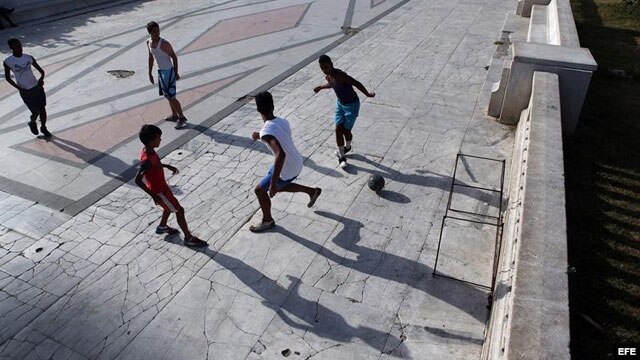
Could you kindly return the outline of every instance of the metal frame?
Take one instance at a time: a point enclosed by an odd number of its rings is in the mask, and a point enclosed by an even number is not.
[[[501,250],[503,224],[502,211],[504,183],[506,160],[502,160],[459,153],[457,153],[452,180],[446,210],[442,220],[435,262],[433,269],[432,276],[438,276],[472,285],[489,290],[494,291],[498,265],[498,257]],[[448,276],[437,272],[437,267],[442,240],[442,236],[445,223],[447,218],[457,220],[486,225],[496,226],[496,231],[491,284],[490,286],[476,283]],[[458,163],[461,157],[466,157],[502,163],[499,189],[493,189],[456,183],[456,179]],[[455,187],[462,187],[478,189],[495,193],[499,193],[499,205],[498,216],[476,213],[452,208],[451,205]],[[486,221],[466,219],[449,215],[450,212],[465,214],[487,219]]]

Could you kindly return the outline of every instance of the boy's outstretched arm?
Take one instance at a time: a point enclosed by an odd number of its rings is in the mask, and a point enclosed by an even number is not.
[[[375,97],[375,93],[371,92],[371,93],[358,81],[350,76],[346,74],[340,74],[340,79],[338,80],[348,84],[355,87],[368,97]]]
[[[330,89],[331,87],[331,85],[329,84],[322,84],[324,85],[317,86],[313,89],[314,91],[314,93],[318,93],[320,91],[324,89]]]
[[[36,59],[32,57],[33,62],[32,65],[39,71],[41,75],[38,81],[39,86],[43,86],[44,82],[43,81],[45,74],[45,72],[44,71],[36,61]]]
[[[152,163],[148,160],[141,164],[136,175],[135,180],[136,185],[137,185],[149,195],[151,196],[154,201],[155,204],[159,204],[160,199],[159,199],[157,195],[152,192],[151,191],[142,180],[143,177],[145,172],[150,169]]]
[[[152,54],[148,49],[148,65],[149,75],[149,79],[152,84],[154,84],[154,79],[152,73],[153,66],[154,62],[154,59]]]
[[[331,81],[329,76],[327,76],[325,77],[328,82],[325,84],[318,86],[317,86],[313,89],[314,91],[314,93],[318,93],[320,91],[324,89],[328,89],[332,88]]]
[[[171,58],[173,63],[173,67],[175,72],[176,77],[176,81],[180,79],[180,77],[178,69],[178,59],[176,54],[174,50],[169,42],[165,40],[165,41],[162,42],[162,46],[161,49],[167,53]]]

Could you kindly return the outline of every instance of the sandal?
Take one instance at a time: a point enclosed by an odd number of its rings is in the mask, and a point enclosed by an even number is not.
[[[276,221],[272,220],[268,222],[263,221],[262,220],[260,224],[252,225],[249,228],[250,231],[256,233],[262,232],[270,229],[274,227],[275,226],[275,222]]]
[[[191,247],[195,247],[199,248],[201,247],[205,247],[209,244],[207,242],[200,239],[194,236],[189,237],[191,238],[185,238],[184,241],[184,245]]]
[[[184,117],[176,119],[178,120],[174,128],[176,129],[180,129],[184,127],[186,125],[187,121],[188,120]]]
[[[309,202],[307,205],[308,208],[311,208],[315,203],[317,199],[320,195],[322,191],[322,189],[320,188],[316,188],[314,193],[311,197]]]
[[[177,229],[169,227],[170,226],[158,226],[155,231],[157,235],[158,234],[166,234],[173,235],[179,233],[179,232]]]

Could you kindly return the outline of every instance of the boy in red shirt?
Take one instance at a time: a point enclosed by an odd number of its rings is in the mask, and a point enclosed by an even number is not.
[[[192,235],[188,228],[185,216],[184,210],[174,196],[164,177],[164,168],[171,170],[174,174],[178,174],[178,169],[170,165],[162,164],[158,155],[154,149],[160,146],[162,130],[156,126],[147,124],[142,126],[139,135],[140,140],[146,146],[141,150],[140,160],[141,164],[135,179],[136,184],[153,198],[155,204],[161,207],[163,211],[160,223],[156,230],[156,234],[177,234],[178,230],[167,226],[168,217],[172,213],[176,213],[178,223],[184,234],[184,245],[192,247],[206,247],[208,243]],[[141,180],[144,176],[146,184]]]

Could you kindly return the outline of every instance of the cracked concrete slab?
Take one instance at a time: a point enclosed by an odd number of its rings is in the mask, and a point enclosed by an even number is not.
[[[51,127],[62,136],[83,134],[75,126],[87,126],[87,135],[115,136],[112,148],[98,151],[97,142],[76,139],[65,147],[66,156],[43,155],[47,144],[33,143],[21,120],[25,113],[15,95],[0,96],[0,146],[6,147],[0,162],[19,161],[9,174],[17,181],[0,194],[0,328],[0,357],[44,359],[256,359],[307,358],[312,359],[479,358],[487,320],[487,290],[431,276],[456,155],[460,150],[508,160],[512,137],[510,129],[483,115],[489,89],[485,83],[503,18],[516,7],[511,1],[474,0],[422,1],[413,0],[351,1],[251,0],[182,2],[163,0],[150,3],[137,1],[113,14],[89,14],[69,20],[68,43],[38,36],[33,28],[18,29],[29,42],[25,45],[47,66],[60,65],[49,77]],[[224,79],[235,79],[222,87],[199,92],[208,95],[186,110],[191,126],[182,132],[163,122],[163,162],[181,169],[166,180],[185,209],[191,231],[209,242],[209,247],[195,251],[182,245],[182,235],[155,235],[161,214],[150,198],[129,180],[141,146],[135,136],[96,131],[96,121],[128,121],[126,116],[141,116],[140,109],[151,109],[155,88],[138,77],[146,71],[145,33],[138,27],[156,16],[177,49],[187,49],[195,39],[214,41],[197,52],[179,52],[182,77],[179,94]],[[253,189],[273,160],[269,150],[249,138],[263,124],[252,102],[243,96],[267,88],[274,94],[276,114],[288,118],[305,166],[296,182],[324,189],[314,208],[307,208],[308,195],[279,193],[272,199],[276,228],[256,236],[247,227],[261,218]],[[337,65],[377,93],[376,98],[363,98],[347,170],[337,167],[333,118],[335,96],[329,91],[314,94],[312,88],[325,80],[315,61],[320,52],[327,52]],[[475,280],[486,280],[495,235],[485,228],[449,227],[439,269]],[[297,27],[254,35],[249,29],[241,41],[217,44],[218,38],[201,35],[220,21],[238,21],[276,9],[297,9],[301,4],[308,7]],[[466,209],[495,211],[496,202],[482,193],[458,190],[455,201]],[[495,184],[494,168],[470,166],[460,179],[469,184]],[[374,174],[386,178],[386,186],[378,195],[367,187],[367,179]],[[105,72],[117,66],[137,73],[126,79],[117,79]],[[39,184],[20,176],[54,172]],[[65,31],[62,23],[51,23],[52,30]],[[77,66],[60,66],[71,57]],[[174,216],[168,223],[177,228]]]

